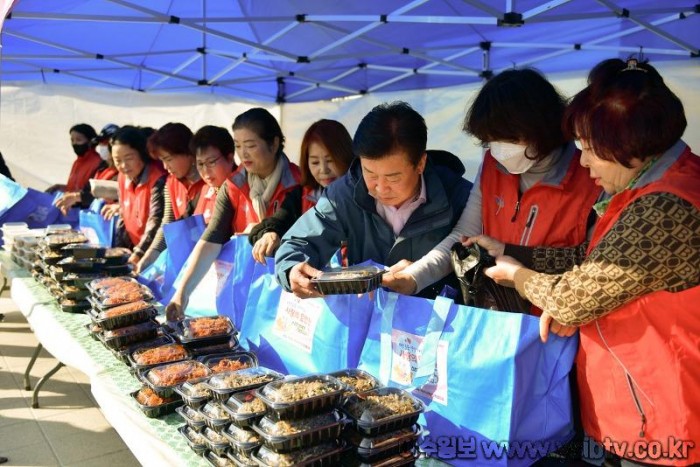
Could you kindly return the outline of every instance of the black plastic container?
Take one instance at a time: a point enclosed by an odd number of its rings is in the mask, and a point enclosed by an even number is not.
[[[251,455],[246,455],[233,449],[227,451],[226,456],[233,462],[236,467],[257,467],[259,464],[255,461]]]
[[[230,424],[231,420],[228,412],[224,410],[220,401],[212,400],[200,408],[200,412],[205,418],[205,422],[207,426],[218,433],[224,430],[224,428]]]
[[[202,356],[197,359],[209,367],[214,374],[229,371],[235,371],[247,368],[253,368],[258,366],[258,359],[253,353],[241,351],[242,352],[232,352],[212,355]]]
[[[138,371],[143,371],[163,364],[172,363],[189,359],[189,354],[185,348],[180,344],[171,343],[160,346],[152,347],[142,347],[136,350],[129,355],[130,366]],[[151,363],[144,363],[143,358],[146,353],[152,353],[155,352],[166,352],[166,357],[170,359],[159,361],[151,361]]]
[[[245,391],[262,386],[276,380],[282,379],[284,376],[276,371],[262,367],[257,367],[236,371],[219,373],[212,376],[206,384],[212,391],[214,398],[224,401],[234,392]]]
[[[190,427],[186,425],[178,427],[178,431],[183,437],[189,446],[195,453],[199,455],[203,455],[208,448],[206,440],[201,433],[194,430]]]
[[[100,327],[99,331],[93,328],[97,325],[91,322],[90,323],[86,323],[84,326],[90,336],[95,340],[100,341],[100,339],[98,336],[102,331]]]
[[[221,433],[224,437],[228,439],[231,448],[241,453],[245,456],[249,457],[255,449],[261,446],[262,442],[258,433],[252,430],[240,427],[232,423],[231,423]]]
[[[139,348],[146,347],[154,347],[173,343],[176,341],[170,336],[163,333],[161,329],[159,329],[155,338],[149,340],[138,342],[114,349],[112,351],[116,358],[126,364],[130,364],[129,355]]]
[[[416,424],[419,415],[424,411],[424,403],[406,391],[396,388],[386,387],[352,395],[343,403],[343,410],[353,422],[353,426],[361,434],[371,437]],[[404,413],[385,415],[379,412],[388,412],[381,403],[381,399],[385,397],[392,401],[399,397],[411,410]]]
[[[141,404],[137,399],[137,395],[140,390],[137,390],[130,393],[134,400],[146,417],[155,418],[174,412],[176,408],[182,405],[183,401],[177,396],[168,401],[161,404],[152,406]]]
[[[59,304],[61,311],[69,313],[86,313],[90,308],[90,304],[85,300],[78,300],[80,301],[71,300],[65,299],[67,300],[62,300]]]
[[[129,296],[119,295],[119,291],[114,291],[112,295],[108,297],[103,297],[97,296],[93,293],[88,298],[96,311],[103,311],[120,306],[142,301],[147,302],[151,302],[154,298],[150,290],[146,286],[139,285],[137,290],[130,292]]]
[[[225,455],[225,453],[230,447],[228,440],[219,433],[209,427],[207,427],[202,431],[202,435],[206,438],[208,448],[213,452],[218,455]]]
[[[225,454],[229,451],[225,451],[222,455],[218,455],[214,452],[208,451],[203,454],[203,457],[211,467],[229,467],[235,464],[230,460]]]
[[[189,350],[194,358],[198,358],[208,356],[223,354],[228,354],[239,351],[239,342],[236,336],[234,335],[224,342],[209,344],[197,344],[183,343]]]
[[[345,418],[335,411],[329,413],[317,415],[303,419],[293,420],[277,420],[267,416],[261,419],[253,428],[259,435],[265,446],[276,452],[287,452],[317,445],[325,441],[334,440],[340,436],[344,426]]]
[[[257,391],[257,395],[276,416],[281,419],[295,419],[307,417],[316,414],[331,411],[340,406],[341,399],[347,388],[337,379],[328,375],[310,375],[310,376],[286,378],[268,384]]]
[[[207,367],[199,362],[191,360],[184,361],[157,366],[147,370],[141,374],[143,382],[154,390],[155,392],[163,397],[167,397],[173,394],[175,387],[189,380],[200,379],[209,375],[210,371]],[[179,372],[183,377],[171,381],[170,379],[166,380],[162,379],[171,372]]]
[[[343,435],[348,445],[354,449],[358,458],[363,462],[367,463],[371,463],[409,451],[415,450],[417,441],[420,436],[422,431],[419,425],[413,425],[373,437],[367,437],[354,430],[347,430]]]
[[[198,410],[208,402],[213,399],[213,393],[206,384],[205,379],[195,380],[186,382],[181,385],[175,387],[174,391],[180,395],[185,403],[192,408]]]
[[[215,316],[213,317],[206,317],[185,319],[177,323],[174,336],[182,343],[191,347],[201,347],[228,342],[237,332],[235,327],[229,318],[224,316]],[[226,327],[222,326],[222,332],[211,335],[206,335],[198,336],[196,333],[196,328],[203,323],[222,323]]]
[[[134,279],[130,277],[126,276],[116,276],[114,277],[101,277],[87,283],[87,287],[90,291],[93,296],[100,297],[100,293],[104,290],[111,287],[117,287],[125,283],[130,282],[139,282]]]
[[[176,408],[175,410],[186,423],[192,429],[197,432],[201,432],[206,425],[205,418],[199,411],[185,404]]]
[[[340,465],[341,454],[345,448],[342,443],[334,442],[328,442],[309,448],[298,450],[288,453],[278,453],[263,445],[260,449],[251,456],[257,461],[259,466],[269,466],[273,467],[288,466],[297,466],[304,467],[308,466],[321,467],[335,467]]]
[[[94,301],[89,297],[88,302],[93,308],[91,315],[92,320],[107,330],[138,324],[153,319],[158,313],[152,302],[143,301],[143,300],[131,303],[104,309],[94,309]],[[123,313],[119,312],[128,309],[134,310]]]
[[[65,284],[65,279],[60,286],[62,290],[62,294],[64,299],[73,300],[85,300],[89,296],[89,292],[87,289]]]
[[[363,370],[357,369],[346,369],[330,373],[328,375],[335,377],[350,389],[345,393],[347,395],[379,388],[383,386],[376,377]]]
[[[229,413],[232,423],[244,428],[249,428],[259,420],[266,414],[267,410],[264,404],[256,395],[255,390],[247,390],[249,391],[237,392],[232,394],[223,406]]]
[[[102,337],[104,345],[112,349],[117,349],[138,342],[146,341],[157,337],[159,325],[156,321],[146,321],[146,322],[102,332]]]
[[[98,258],[85,258],[79,259],[72,257],[68,257],[58,261],[56,265],[61,267],[66,273],[74,272],[79,273],[92,273],[97,272],[103,269],[105,265],[104,259]]]
[[[71,256],[77,259],[103,258],[107,248],[92,244],[86,243],[82,243],[80,244],[71,244],[61,247],[60,250],[66,257]]]
[[[97,273],[77,274],[79,273],[69,273],[64,275],[62,283],[66,285],[72,286],[84,289],[87,289],[87,284],[92,281],[103,277],[101,274]]]
[[[54,250],[59,250],[63,247],[70,244],[87,243],[88,241],[87,237],[80,232],[73,230],[65,231],[61,233],[49,234],[39,241],[40,247],[46,248]]]
[[[321,293],[325,295],[352,294],[360,294],[369,292],[378,288],[381,284],[382,276],[385,271],[375,266],[352,266],[343,268],[330,268],[325,270],[318,277],[311,279],[311,283],[315,285],[316,289]]]

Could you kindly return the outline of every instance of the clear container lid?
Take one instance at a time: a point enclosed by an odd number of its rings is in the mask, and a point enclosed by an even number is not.
[[[152,308],[153,306],[152,302],[147,302],[143,300],[139,300],[134,302],[116,306],[102,311],[98,313],[97,318],[101,320],[104,319],[138,312],[145,309]]]
[[[346,388],[335,378],[325,375],[311,375],[311,376],[288,378],[270,383],[263,388],[259,393],[271,402],[276,403],[293,403],[342,391]]]
[[[29,230],[27,222],[7,222],[2,224],[1,230],[5,233],[12,232],[26,231]]]
[[[204,365],[199,362],[190,360],[158,366],[148,370],[146,378],[155,387],[171,387],[185,382],[189,380],[205,377],[210,374],[210,370]]]
[[[208,383],[213,390],[223,391],[249,387],[249,386],[260,385],[282,378],[283,375],[263,367],[256,367],[230,372],[225,372],[216,374],[211,377]]]
[[[294,420],[277,420],[268,416],[264,417],[258,422],[258,426],[265,434],[276,437],[283,437],[300,434],[306,432],[312,431],[335,424],[340,420],[340,416],[335,412],[331,412],[305,418]]]
[[[203,430],[202,433],[206,439],[210,441],[213,444],[229,444],[227,439],[224,436],[208,427]]]
[[[362,392],[381,387],[381,383],[372,375],[362,370],[356,369],[344,369],[346,370],[337,371],[329,374],[337,379],[342,383],[349,387],[352,392]]]
[[[266,407],[262,400],[255,395],[255,390],[233,393],[227,401],[227,406],[233,408],[236,415],[241,416],[252,416],[264,413],[266,412]]]
[[[383,274],[384,270],[374,266],[349,266],[351,267],[335,268],[330,268],[324,271],[318,276],[311,281],[313,282],[341,282],[350,281],[371,279]]]
[[[185,348],[180,344],[169,344],[150,348],[141,348],[132,353],[132,360],[138,365],[151,365],[168,362],[180,360],[187,358],[188,354]],[[102,312],[100,315],[104,314],[106,312]]]
[[[188,339],[202,339],[231,334],[233,330],[233,325],[229,318],[225,316],[217,316],[215,317],[206,317],[187,319],[183,320],[182,325],[182,336]]]
[[[323,457],[339,449],[339,446],[333,442],[326,442],[313,447],[297,450],[284,454],[275,452],[271,449],[264,445],[259,450],[257,454],[258,459],[269,465],[280,466],[293,466],[308,463],[315,459]]]
[[[395,388],[382,388],[355,395],[348,399],[344,405],[344,410],[352,417],[356,420],[364,422],[377,422],[391,417],[408,416],[422,411],[423,406],[420,402],[405,391]]]
[[[193,422],[202,423],[205,421],[205,417],[197,410],[193,409],[194,408],[184,405],[178,409],[189,421]]]
[[[229,420],[230,418],[227,411],[226,412],[218,401],[210,401],[201,408],[201,413],[205,416],[211,420]]]
[[[187,425],[182,431],[183,435],[188,439],[195,445],[206,445],[206,439],[203,434],[199,433]]]
[[[242,428],[234,424],[230,424],[227,428],[225,432],[227,434],[235,441],[240,444],[255,444],[260,443],[260,439],[258,435],[255,431]]]
[[[188,381],[183,383],[180,389],[182,393],[191,398],[208,398],[212,396],[212,392],[208,385],[205,381]]]

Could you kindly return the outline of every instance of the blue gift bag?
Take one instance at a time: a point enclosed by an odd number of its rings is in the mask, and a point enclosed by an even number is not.
[[[529,465],[568,441],[573,434],[571,399],[568,377],[578,346],[578,337],[562,338],[552,335],[545,345],[539,340],[539,319],[527,315],[498,312],[456,305],[439,296],[435,301],[380,291],[377,295],[367,338],[361,357],[360,367],[380,377],[383,383],[409,389],[427,404],[428,409],[419,421],[427,431],[421,446],[426,453],[454,465]]]
[[[24,197],[27,193],[27,189],[3,175],[0,173],[0,220],[4,217],[5,213]]]
[[[50,224],[57,223],[60,217],[60,212],[53,204],[53,195],[46,193],[40,192],[30,188],[26,189],[26,193],[21,198],[17,199],[19,195],[24,189],[9,186],[9,184],[18,185],[3,176],[2,177],[6,182],[0,185],[5,185],[5,188],[0,188],[0,190],[8,192],[9,199],[0,201],[0,212],[4,211],[0,217],[0,225],[9,222],[26,222],[29,228],[43,228]]]
[[[270,258],[265,266],[256,263],[240,332],[241,344],[257,354],[260,364],[284,373],[301,375],[310,373],[329,372],[349,367],[356,367],[367,331],[372,311],[372,302],[367,294],[360,297],[353,295],[339,295],[308,299],[301,299],[281,289],[274,276],[274,260]]]
[[[113,246],[118,219],[118,215],[107,221],[100,213],[101,209],[104,205],[104,201],[100,199],[96,199],[91,204],[89,209],[79,211],[79,228],[85,235],[91,243],[109,247]]]

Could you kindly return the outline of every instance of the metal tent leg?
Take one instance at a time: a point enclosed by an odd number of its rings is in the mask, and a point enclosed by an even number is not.
[[[40,342],[35,349],[33,354],[24,373],[24,379],[23,377],[24,387],[25,390],[30,390],[31,388],[29,377],[30,372],[43,347]]]
[[[58,371],[65,365],[60,362],[47,373],[38,381],[36,386],[33,392],[32,399],[32,408],[39,408],[38,398],[38,394],[41,388],[44,384],[47,381]]]

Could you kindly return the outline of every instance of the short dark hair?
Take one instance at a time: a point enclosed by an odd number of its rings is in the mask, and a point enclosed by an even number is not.
[[[194,156],[190,151],[189,143],[193,135],[191,130],[185,125],[181,123],[171,123],[166,124],[152,134],[148,139],[147,143],[149,152],[155,157],[158,157],[158,150],[164,150],[172,154]]]
[[[85,136],[88,140],[90,142],[98,136],[95,130],[91,125],[83,123],[72,125],[68,133],[77,132]]]
[[[140,128],[129,125],[125,125],[115,132],[110,141],[110,146],[113,146],[117,144],[121,144],[129,146],[137,151],[140,157],[144,163],[149,163],[151,160],[148,153],[147,146],[147,141]]]
[[[234,142],[230,133],[226,128],[210,125],[206,125],[198,130],[193,136],[190,142],[190,149],[191,153],[196,155],[197,151],[209,147],[213,147],[219,150],[223,157],[225,157],[235,152]]]
[[[595,66],[589,74],[588,85],[572,99],[566,111],[563,124],[565,130],[571,137],[585,140],[599,159],[617,162],[630,169],[633,157],[642,161],[665,152],[683,136],[687,123],[682,102],[668,87],[656,69],[649,64],[635,62],[633,66],[620,59],[608,59]]]
[[[527,158],[537,160],[541,160],[566,141],[561,126],[562,119],[566,104],[564,97],[556,89],[540,72],[531,68],[505,70],[486,82],[479,92],[468,110],[464,121],[463,130],[479,139],[482,144],[494,141],[517,142],[526,142],[528,146]]]
[[[422,116],[407,103],[402,101],[397,101],[390,103],[383,103],[373,108],[361,121],[354,135],[353,144],[354,153],[358,156],[370,159],[379,159],[399,149],[405,151],[414,167],[418,164],[426,150],[427,138],[427,126]]]
[[[335,120],[323,119],[312,124],[305,133],[301,144],[300,159],[301,184],[315,189],[320,186],[313,176],[310,171],[308,163],[309,153],[309,146],[313,142],[323,145],[328,151],[340,173],[344,174],[347,170],[354,157],[352,146],[352,140],[347,130],[343,124]]]
[[[238,129],[247,129],[253,132],[271,147],[273,146],[276,136],[279,140],[279,146],[276,155],[282,154],[284,146],[285,138],[279,124],[273,115],[265,109],[257,107],[248,110],[238,115],[233,122],[232,129],[234,132]]]

